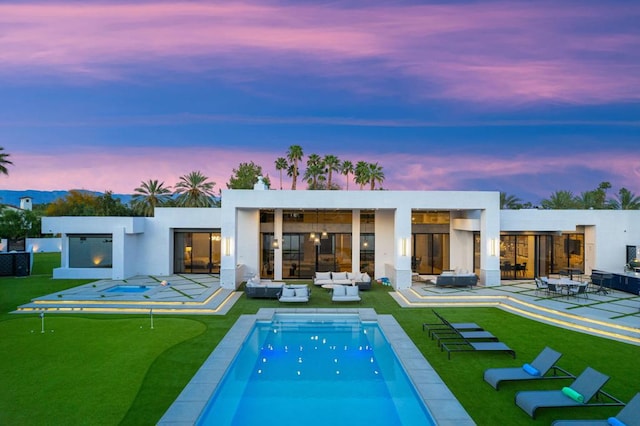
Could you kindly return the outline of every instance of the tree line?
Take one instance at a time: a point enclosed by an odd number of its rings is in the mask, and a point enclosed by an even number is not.
[[[33,211],[19,211],[3,207],[0,211],[0,237],[13,239],[40,236],[41,216],[153,216],[155,207],[219,207],[222,201],[219,192],[215,190],[216,184],[200,171],[193,171],[180,177],[177,183],[172,187],[157,179],[150,179],[142,182],[134,189],[130,204],[122,203],[110,190],[100,195],[73,189],[66,196],[46,205],[33,205]],[[385,178],[383,167],[377,163],[343,160],[332,154],[321,156],[314,153],[308,155],[305,160],[303,149],[300,145],[291,145],[285,155],[276,159],[274,165],[279,174],[279,189],[283,189],[283,173],[291,178],[291,190],[296,190],[299,182],[307,184],[306,190],[338,190],[342,189],[336,178],[341,175],[345,176],[345,184],[347,191],[351,181],[363,189],[375,190],[377,185],[382,185]],[[554,209],[609,209],[632,210],[640,209],[640,197],[623,187],[612,197],[606,191],[612,188],[610,182],[601,182],[598,188],[576,195],[566,190],[558,190],[536,205],[504,192],[500,193],[500,209],[522,209],[531,208]],[[264,176],[261,166],[252,161],[240,163],[234,170],[225,186],[229,189],[252,189],[261,175],[268,188],[272,185],[269,176]],[[13,165],[3,147],[0,147],[0,174],[8,175],[7,166]]]
[[[596,189],[588,191],[575,195],[572,191],[564,190],[559,190],[552,193],[550,197],[541,200],[540,205],[536,206],[529,202],[524,202],[514,195],[509,195],[503,192],[500,193],[500,201],[501,209],[516,209],[537,208],[558,210],[569,209],[586,209],[603,210],[607,209],[620,210],[636,210],[640,209],[640,196],[636,196],[633,192],[624,187],[620,188],[617,194],[610,196],[606,191],[612,187],[609,181],[602,181]]]

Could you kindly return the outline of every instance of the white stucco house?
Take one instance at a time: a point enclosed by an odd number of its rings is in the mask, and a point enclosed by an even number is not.
[[[637,257],[640,244],[640,211],[586,210],[500,210],[499,192],[469,191],[309,191],[270,190],[258,184],[254,190],[223,190],[221,208],[157,208],[154,217],[43,217],[42,233],[62,234],[62,265],[54,271],[54,278],[102,278],[123,279],[138,275],[168,275],[176,273],[220,273],[221,286],[236,289],[247,277],[255,275],[280,280],[312,278],[316,271],[368,272],[375,278],[388,277],[396,289],[410,287],[414,275],[439,275],[444,269],[477,273],[481,286],[499,286],[502,279],[530,279],[564,270],[574,270],[589,274],[592,269],[621,270],[630,257]]]

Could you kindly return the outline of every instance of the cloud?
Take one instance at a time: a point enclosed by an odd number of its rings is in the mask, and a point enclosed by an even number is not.
[[[356,92],[391,93],[388,80],[401,82],[412,89],[407,95],[423,98],[436,98],[488,103],[562,102],[584,104],[640,100],[640,32],[632,22],[640,20],[640,6],[624,1],[602,3],[566,2],[457,2],[452,4],[394,5],[367,2],[361,7],[339,3],[215,2],[163,2],[95,4],[68,2],[0,5],[0,26],[3,30],[0,52],[0,75],[23,79],[25,75],[55,75],[72,80],[134,79],[143,74],[175,79],[176,73],[197,74],[238,84],[267,77],[289,80],[293,75],[312,76],[318,80]]]

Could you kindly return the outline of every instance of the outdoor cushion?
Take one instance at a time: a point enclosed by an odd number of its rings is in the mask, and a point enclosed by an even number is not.
[[[359,288],[356,286],[347,286],[346,289],[346,295],[349,296],[358,296],[358,294]]]
[[[283,288],[282,293],[282,297],[294,297],[296,294],[294,289],[292,288]]]
[[[573,400],[577,402],[584,403],[584,396],[580,394],[580,393],[569,387],[563,387],[561,392]]]
[[[346,287],[341,285],[340,285],[333,287],[333,296],[344,296],[346,293]]]
[[[351,280],[353,280],[351,281],[360,279],[361,275],[360,273],[354,273],[348,272],[347,275],[347,279]]]
[[[331,272],[316,272],[316,280],[331,280]]]
[[[607,423],[611,426],[626,426],[626,424],[619,420],[615,417],[610,417],[607,419]]]
[[[295,296],[298,297],[307,297],[308,295],[308,289],[305,287],[301,288],[297,288],[293,290],[295,290]]]
[[[539,370],[527,363],[525,363],[522,368],[523,368],[524,371],[532,376],[540,376],[541,374]]]
[[[347,273],[345,272],[332,272],[331,275],[331,279],[335,281],[336,280],[347,280]]]
[[[360,279],[363,281],[361,282],[369,282],[371,281],[371,277],[370,277],[367,272],[363,273]]]

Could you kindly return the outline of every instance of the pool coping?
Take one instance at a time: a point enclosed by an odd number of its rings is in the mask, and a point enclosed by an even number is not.
[[[333,314],[358,314],[362,321],[377,322],[438,426],[459,425],[464,426],[476,424],[408,336],[392,315],[378,315],[373,308],[351,309],[294,309],[262,308],[254,315],[242,315],[230,329],[160,420],[157,425],[185,426],[195,424],[200,414],[254,325],[258,321],[270,321],[276,313]]]

